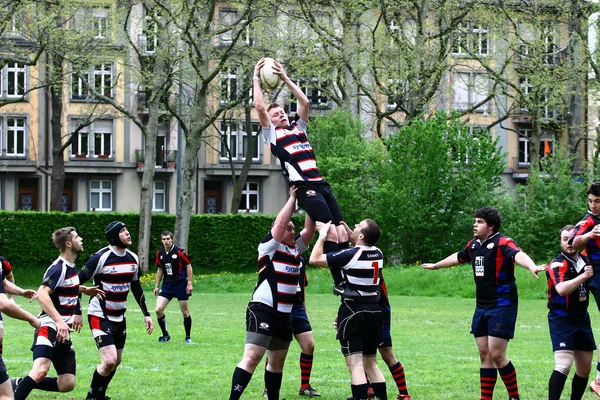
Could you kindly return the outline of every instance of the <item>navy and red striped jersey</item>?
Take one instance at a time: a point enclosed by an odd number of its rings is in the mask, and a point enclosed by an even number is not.
[[[10,264],[7,259],[1,256],[0,257],[0,267],[2,270],[2,275],[4,278],[5,276],[12,272],[13,268]]]
[[[336,252],[326,254],[328,267],[343,269],[346,276],[347,283],[347,287],[355,290],[360,294],[361,298],[369,298],[377,300],[378,293],[380,286],[380,272],[383,267],[383,253],[375,246],[358,245],[351,248]]]
[[[88,311],[88,315],[92,315],[108,319],[114,322],[120,322],[124,320],[126,309],[126,303],[128,294],[131,286],[131,281],[138,281],[139,265],[137,254],[127,250],[122,254],[118,253],[110,246],[103,248],[91,256],[79,273],[80,280],[82,284],[93,278],[93,283],[106,293],[106,297],[103,301],[95,297],[91,297]]]
[[[75,265],[62,257],[58,257],[50,267],[46,271],[43,277],[41,284],[47,286],[51,291],[50,298],[55,308],[67,325],[72,325],[74,316],[79,303],[79,277]],[[43,309],[38,317],[42,327],[47,326],[56,330],[56,323]]]
[[[476,301],[478,307],[488,308],[517,305],[518,297],[514,271],[515,267],[514,258],[521,250],[512,239],[497,233],[482,241],[475,238],[468,242],[467,246],[458,253],[458,263],[465,263],[471,261],[476,285]]]
[[[567,257],[563,252],[553,259],[546,269],[546,273],[548,285],[548,302],[547,307],[554,313],[560,316],[567,317],[579,317],[584,316],[587,312],[589,301],[589,280],[587,280],[571,293],[565,296],[559,295],[556,290],[556,285],[573,279],[584,273],[584,268],[587,263],[587,258],[581,254],[576,260]]]
[[[296,300],[296,295],[301,272],[301,268],[299,256],[307,247],[303,242],[301,237],[297,237],[295,246],[291,247],[283,243],[277,243],[270,232],[258,246],[258,264],[259,272],[258,281],[255,287],[252,298],[252,302],[259,302],[267,305],[282,313],[290,313],[293,305]]]
[[[388,296],[387,292],[387,288],[384,280],[383,271],[379,271],[380,278],[380,282],[379,299],[378,303],[382,309],[391,309],[391,307]]]
[[[191,262],[186,252],[183,248],[173,245],[171,249],[168,252],[164,247],[156,252],[156,264],[157,268],[161,268],[163,271],[163,280],[164,282],[187,279],[187,275],[186,266],[192,263]]]
[[[290,182],[303,181],[321,181],[323,180],[317,166],[315,155],[307,137],[306,130],[307,122],[299,118],[286,129],[274,126],[271,122],[270,127],[262,127],[262,132],[265,143],[270,144],[270,148],[273,155],[279,159],[282,170]]]
[[[587,234],[593,229],[595,225],[600,224],[600,218],[592,214],[588,211],[582,220],[578,222],[568,242],[572,244],[575,237]],[[600,237],[595,237],[586,243],[584,253],[588,258],[590,265],[596,266],[600,266]]]

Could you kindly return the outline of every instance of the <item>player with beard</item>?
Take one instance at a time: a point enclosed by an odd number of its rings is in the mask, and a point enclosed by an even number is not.
[[[589,299],[589,280],[594,274],[593,267],[589,265],[585,256],[579,254],[568,241],[576,227],[568,225],[560,230],[559,235],[562,252],[552,260],[546,269],[548,284],[548,318],[550,334],[554,353],[555,366],[549,381],[549,400],[559,400],[571,368],[574,361],[576,370],[572,381],[571,400],[581,400],[586,389],[593,358],[593,352],[596,348],[588,311]]]
[[[480,400],[492,400],[498,372],[506,387],[511,400],[520,400],[516,372],[506,353],[508,342],[514,335],[518,306],[518,296],[514,271],[516,263],[527,268],[536,279],[543,268],[538,268],[528,255],[519,248],[512,239],[499,233],[501,218],[497,210],[490,207],[485,207],[475,211],[474,238],[468,242],[465,248],[436,263],[423,263],[422,268],[432,270],[451,267],[471,261],[476,287],[476,308],[472,320],[471,333],[475,337],[480,356]]]
[[[90,301],[88,312],[88,319],[92,333],[101,357],[101,362],[94,372],[91,384],[86,399],[107,400],[106,390],[122,360],[122,355],[126,339],[126,302],[129,291],[131,290],[144,316],[147,334],[151,334],[153,330],[153,323],[148,310],[142,287],[139,280],[139,264],[137,255],[128,249],[132,243],[130,234],[125,224],[120,221],[113,221],[105,228],[105,234],[110,246],[103,248],[91,256],[79,273],[80,282],[84,283],[91,279],[107,296],[103,299],[94,296]]]

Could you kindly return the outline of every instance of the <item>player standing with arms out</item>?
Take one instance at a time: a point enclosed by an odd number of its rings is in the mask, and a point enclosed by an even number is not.
[[[130,234],[125,224],[120,221],[113,221],[105,228],[105,234],[110,246],[103,248],[91,256],[79,273],[79,279],[82,284],[93,278],[95,285],[106,293],[105,299],[91,298],[88,310],[88,320],[101,358],[101,362],[94,372],[91,384],[86,399],[105,400],[109,399],[105,393],[108,386],[122,360],[122,354],[126,339],[126,301],[130,290],[131,290],[145,318],[146,331],[151,334],[153,330],[153,323],[148,310],[139,277],[139,264],[137,255],[127,249],[132,243]]]
[[[70,331],[81,331],[82,320],[79,293],[84,292],[91,295],[95,295],[99,293],[95,288],[80,287],[78,274],[74,264],[78,255],[83,252],[83,240],[77,233],[74,227],[65,227],[55,231],[52,236],[53,243],[61,254],[46,271],[41,284],[37,292],[37,298],[42,309],[39,319],[41,327],[35,334],[32,348],[33,354],[33,368],[25,378],[13,378],[12,382],[16,399],[25,399],[35,389],[52,392],[70,392],[75,388],[76,376],[75,352],[70,337]],[[51,363],[54,367],[58,376],[52,378],[47,376]]]
[[[579,400],[583,397],[587,384],[593,358],[593,352],[596,348],[588,311],[589,299],[589,280],[594,274],[593,267],[587,263],[587,258],[579,254],[569,243],[569,239],[574,230],[574,225],[568,225],[560,230],[559,235],[562,252],[551,261],[546,270],[548,285],[548,320],[554,355],[555,366],[549,381],[549,400],[559,400],[571,368],[574,361],[576,369],[572,382],[571,400]]]
[[[600,311],[600,212],[600,182],[594,182],[587,188],[588,202],[588,211],[581,221],[577,224],[569,240],[570,244],[579,251],[584,250],[589,262],[593,267],[595,273],[590,282],[589,287],[590,292],[594,295],[598,310]],[[600,397],[600,353],[598,357],[596,378],[590,383],[590,390]]]
[[[236,400],[240,398],[251,379],[256,367],[267,351],[269,361],[264,378],[269,400],[278,400],[283,374],[283,367],[293,335],[291,313],[296,294],[299,277],[301,272],[299,256],[306,249],[314,234],[314,225],[308,214],[305,219],[305,226],[297,239],[294,225],[291,219],[296,204],[296,189],[293,185],[290,189],[290,197],[278,215],[270,231],[258,246],[258,262],[259,276],[246,315],[246,340],[243,357],[234,371],[229,399]]]
[[[156,264],[157,268],[156,283],[154,290],[154,295],[158,296],[156,306],[156,310],[157,320],[162,332],[159,342],[166,342],[170,340],[170,336],[166,327],[166,317],[164,314],[164,310],[173,297],[177,298],[184,318],[185,338],[184,343],[191,344],[191,333],[192,319],[189,310],[189,298],[193,289],[193,274],[191,262],[185,250],[173,244],[173,233],[165,230],[161,234],[161,239],[163,246],[156,254]],[[161,290],[158,289],[161,279],[163,280]]]
[[[382,314],[378,302],[378,293],[380,282],[379,272],[383,267],[383,253],[375,246],[381,235],[380,227],[372,220],[366,219],[355,226],[349,238],[353,248],[331,253],[324,253],[324,240],[331,240],[330,222],[326,224],[318,223],[319,237],[312,251],[309,263],[314,266],[343,269],[347,278],[348,289],[354,293],[354,297],[347,297],[343,294],[337,317],[338,325],[338,337],[345,360],[351,376],[352,395],[355,400],[363,400],[368,398],[367,374],[376,397],[382,400],[387,400],[385,379],[376,362],[376,357],[382,326]]]
[[[253,81],[254,106],[258,114],[264,140],[269,145],[274,156],[279,159],[282,169],[290,184],[297,187],[298,205],[305,210],[314,222],[318,221],[323,222],[333,221],[335,229],[325,246],[325,252],[331,252],[348,247],[348,236],[346,230],[341,224],[343,217],[339,206],[330,186],[321,176],[317,166],[315,154],[308,140],[306,129],[309,117],[309,100],[299,87],[288,77],[282,65],[276,59],[274,68],[274,72],[279,75],[284,83],[297,100],[298,104],[296,115],[296,121],[290,123],[287,115],[281,105],[274,103],[265,108],[260,78],[260,69],[264,66],[264,57],[255,65]],[[341,271],[332,271],[336,294],[343,292]]]
[[[509,340],[513,338],[518,308],[518,296],[514,273],[515,263],[524,266],[538,279],[538,273],[543,270],[538,268],[527,254],[520,250],[513,240],[499,233],[501,218],[497,210],[490,207],[485,207],[475,211],[474,237],[465,248],[434,264],[426,263],[422,264],[423,268],[432,270],[451,267],[471,261],[476,285],[476,307],[472,321],[471,332],[475,337],[480,356],[480,380],[481,400],[492,400],[498,372],[508,391],[510,399],[520,400],[516,371],[506,352]]]

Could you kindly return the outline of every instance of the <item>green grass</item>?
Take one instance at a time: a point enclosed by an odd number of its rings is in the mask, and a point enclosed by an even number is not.
[[[254,274],[222,274],[218,276],[196,276],[196,293],[189,299],[193,321],[193,345],[185,345],[181,314],[177,304],[172,304],[165,310],[172,341],[158,344],[158,331],[149,337],[144,333],[142,315],[130,295],[128,317],[128,336],[123,362],[109,388],[108,394],[115,399],[227,399],[232,373],[243,352],[245,333],[245,309],[255,282]],[[425,271],[421,269],[389,270],[386,276],[392,307],[392,327],[395,353],[404,365],[410,391],[415,400],[476,399],[479,394],[478,374],[479,362],[475,341],[469,333],[470,321],[474,307],[474,299],[398,295],[398,293],[428,293],[437,289],[444,291],[453,284],[462,286],[462,280],[473,286],[469,267],[442,271]],[[325,399],[345,399],[350,390],[348,373],[332,327],[339,300],[332,295],[322,293],[330,290],[331,285],[327,271],[310,269],[307,305],[316,341],[316,352],[311,382],[322,394]],[[547,399],[547,382],[553,367],[553,359],[547,325],[545,300],[521,299],[515,340],[509,344],[508,355],[516,366],[523,399]],[[31,368],[31,351],[32,331],[27,324],[5,317],[4,359],[11,377],[23,375]],[[60,395],[34,391],[30,398],[48,399],[63,398],[84,398],[99,357],[89,329],[86,325],[80,334],[73,334],[73,340],[77,353],[78,383],[73,393]],[[299,385],[299,347],[293,342],[286,364],[281,399],[296,399]],[[262,364],[242,398],[261,399],[263,384]],[[387,380],[389,394],[396,393],[391,377],[384,364],[379,361]],[[34,313],[39,312],[39,306],[17,298],[20,305]],[[500,380],[496,387],[496,399],[508,398]],[[148,305],[153,309],[155,297],[147,290]],[[563,397],[567,398],[571,386],[567,383]],[[536,279],[519,276],[520,281]],[[587,393],[584,399],[594,399],[593,395]],[[597,321],[598,312],[591,316]]]
[[[156,398],[179,399],[227,399],[232,373],[243,353],[245,333],[245,309],[256,281],[256,273],[224,273],[217,274],[199,274],[194,277],[195,293],[190,300],[195,345],[184,345],[183,323],[178,305],[173,303],[165,310],[172,341],[158,344],[159,331],[148,337],[143,330],[143,318],[134,300],[130,295],[128,317],[128,336],[123,362],[109,388],[109,395],[115,399],[145,399]],[[415,400],[460,399],[477,399],[479,394],[478,374],[479,359],[474,339],[469,333],[470,322],[474,306],[474,287],[471,268],[467,265],[438,271],[427,271],[417,266],[386,268],[385,275],[392,307],[394,351],[404,365],[410,392]],[[518,268],[517,277],[520,293],[520,308],[515,339],[509,344],[508,355],[516,366],[523,399],[547,399],[547,383],[553,367],[553,358],[546,320],[545,277],[537,281],[523,268]],[[345,399],[350,390],[348,373],[332,327],[339,300],[331,294],[331,279],[328,270],[312,268],[308,270],[309,280],[307,305],[317,346],[311,384],[320,391],[325,399]],[[27,324],[5,317],[4,359],[10,376],[19,376],[27,373],[31,367],[31,351],[32,331]],[[84,398],[99,357],[86,322],[81,334],[73,334],[73,340],[77,353],[78,382],[74,393],[59,395],[34,391],[30,398],[51,399]],[[281,399],[296,399],[299,382],[299,347],[293,342],[286,365]],[[29,269],[15,267],[16,282],[25,287],[37,287],[45,268]],[[260,366],[243,398],[260,399],[264,384]],[[142,279],[150,309],[154,307],[155,299],[150,290],[154,284],[154,274],[147,274]],[[37,303],[30,304],[19,298],[18,303],[33,313],[40,312]],[[396,392],[389,372],[380,360],[391,394]],[[500,380],[496,387],[496,399],[508,398]],[[567,398],[571,388],[568,382],[563,397]],[[593,322],[598,319],[598,312],[592,312]],[[589,392],[584,399],[595,398]]]

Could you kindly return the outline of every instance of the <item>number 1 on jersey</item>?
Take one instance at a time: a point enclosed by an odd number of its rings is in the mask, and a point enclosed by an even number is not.
[[[378,281],[379,277],[379,266],[378,262],[373,261],[372,266],[374,270],[374,278],[373,282],[375,285]]]

